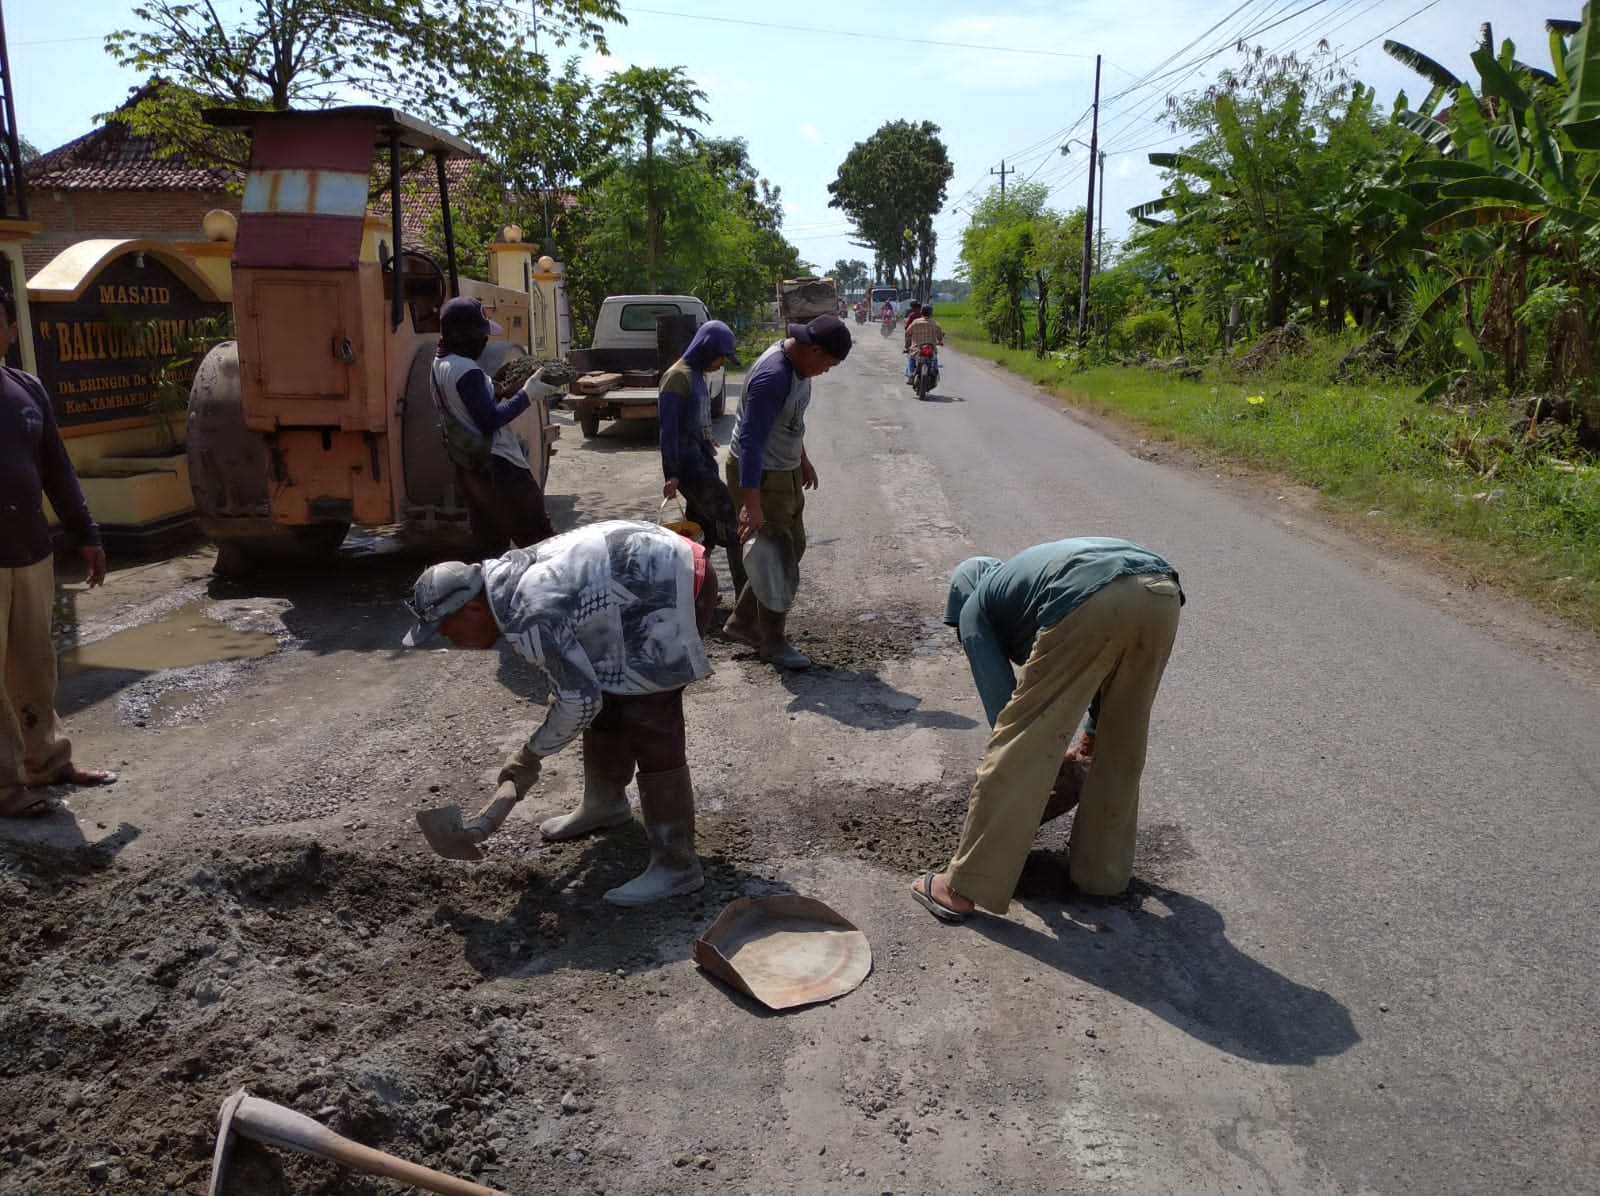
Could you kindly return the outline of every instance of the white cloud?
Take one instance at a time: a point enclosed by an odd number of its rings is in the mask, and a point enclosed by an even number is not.
[[[822,140],[821,136],[810,122],[802,122],[798,130],[801,136],[808,141],[814,144],[821,144]]]

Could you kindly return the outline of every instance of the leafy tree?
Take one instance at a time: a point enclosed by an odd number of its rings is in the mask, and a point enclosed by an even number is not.
[[[865,290],[870,281],[869,268],[866,262],[856,259],[838,259],[831,271],[842,292]]]
[[[1497,48],[1487,24],[1471,57],[1477,80],[1460,80],[1414,50],[1389,42],[1384,48],[1434,83],[1422,110],[1398,111],[1394,120],[1412,135],[1411,150],[1398,170],[1398,184],[1374,196],[1400,219],[1394,239],[1430,264],[1427,276],[1413,271],[1403,335],[1408,346],[1420,343],[1435,365],[1447,368],[1424,393],[1433,394],[1469,369],[1482,378],[1486,366],[1496,367],[1509,388],[1532,382],[1558,389],[1591,389],[1592,363],[1600,350],[1594,330],[1600,326],[1600,264],[1591,245],[1600,227],[1600,97],[1600,43],[1589,4],[1581,22],[1550,22],[1553,73],[1520,63],[1509,40]]]
[[[880,277],[891,276],[903,287],[919,294],[928,293],[937,244],[931,221],[943,207],[953,168],[937,126],[926,120],[915,124],[900,119],[883,125],[870,138],[853,146],[829,186],[829,206],[841,209],[855,226],[859,243],[873,250]]]
[[[580,58],[568,58],[559,75],[553,74],[545,58],[530,59],[524,76],[489,93],[461,127],[466,140],[483,149],[492,165],[496,194],[508,197],[524,227],[541,227],[546,243],[553,241],[555,213],[559,211],[566,193],[595,171],[617,145],[618,131],[598,113],[594,86],[583,72]],[[509,217],[503,213],[498,219],[502,225]]]
[[[240,19],[225,22],[213,0],[143,0],[130,14],[143,25],[111,33],[105,45],[118,64],[177,85],[155,90],[116,118],[199,161],[216,161],[238,143],[196,138],[199,109],[210,104],[280,109],[324,106],[352,93],[364,94],[440,124],[453,124],[471,115],[474,97],[520,78],[524,65],[538,59],[531,46],[540,34],[558,46],[572,42],[604,48],[603,21],[621,19],[617,0],[542,0],[526,20],[508,20],[504,5],[453,0],[259,0],[241,5]]]
[[[1299,307],[1326,311],[1329,325],[1343,326],[1345,296],[1333,287],[1352,267],[1353,239],[1340,229],[1353,221],[1365,183],[1375,182],[1384,150],[1373,132],[1372,95],[1331,62],[1331,52],[1322,49],[1303,60],[1293,55],[1276,56],[1246,49],[1244,64],[1195,97],[1171,101],[1174,124],[1196,138],[1179,153],[1150,154],[1150,161],[1168,172],[1163,197],[1132,210],[1142,220],[1167,212],[1186,228],[1191,248],[1210,247],[1223,288],[1237,289],[1260,304],[1266,325],[1279,326]]]
[[[977,204],[962,237],[961,264],[972,284],[971,303],[975,313],[993,342],[1021,349],[1024,338],[1023,298],[1037,270],[1040,235],[1056,218],[1044,209],[1049,190],[1045,184],[1026,182],[1013,186],[1004,197],[995,187]]]
[[[635,146],[639,154],[639,176],[642,186],[647,291],[659,291],[661,244],[667,192],[656,156],[656,144],[665,134],[691,140],[696,136],[691,124],[707,119],[699,105],[707,96],[684,74],[682,67],[662,68],[631,67],[608,78],[599,90],[599,104],[615,133]]]
[[[21,163],[29,163],[40,156],[40,151],[24,136],[18,136],[19,155]]]
[[[646,184],[640,160],[620,155],[596,179],[560,227],[575,327],[586,328],[606,293],[658,290],[696,294],[714,314],[738,324],[771,294],[775,278],[798,272],[798,255],[782,238],[779,193],[753,171],[743,141],[671,139],[657,149],[653,183],[662,202],[662,234],[672,251],[660,261],[658,281],[651,283],[640,247],[644,237]]]

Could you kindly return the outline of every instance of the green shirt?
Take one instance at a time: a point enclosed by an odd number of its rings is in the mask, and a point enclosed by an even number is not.
[[[963,562],[952,574],[944,621],[957,628],[991,727],[1008,701],[1017,683],[1013,666],[1026,663],[1039,633],[1061,621],[1092,595],[1121,575],[1156,573],[1178,578],[1177,571],[1160,555],[1131,542],[1115,538],[1083,537],[1036,545],[1003,562],[994,557],[975,557]]]

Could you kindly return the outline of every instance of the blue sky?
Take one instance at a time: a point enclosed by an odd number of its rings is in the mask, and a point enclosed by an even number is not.
[[[1104,225],[1108,245],[1127,227],[1126,209],[1158,195],[1161,183],[1145,155],[1181,146],[1162,120],[1167,95],[1202,87],[1238,59],[1232,48],[1241,36],[1273,52],[1309,50],[1325,39],[1388,108],[1401,88],[1419,100],[1426,86],[1380,49],[1385,36],[1413,46],[1464,77],[1475,77],[1468,59],[1483,21],[1491,23],[1497,42],[1510,37],[1524,62],[1549,68],[1545,17],[1579,18],[1577,0],[1533,4],[1496,0],[1083,0],[1068,3],[1037,0],[925,0],[918,4],[867,5],[818,0],[785,9],[731,0],[656,0],[641,7],[622,1],[628,24],[609,31],[611,60],[590,56],[586,68],[596,75],[622,65],[681,66],[707,93],[711,132],[745,138],[755,167],[783,190],[787,234],[808,262],[827,270],[838,258],[871,258],[852,243],[847,220],[828,204],[827,186],[850,148],[893,118],[926,119],[938,124],[956,169],[945,210],[934,223],[940,235],[939,274],[953,274],[965,207],[999,181],[1000,166],[1052,187],[1051,205],[1065,211],[1085,202],[1087,152],[1075,143],[1064,157],[1058,147],[1073,137],[1088,142],[1095,54],[1103,55],[1100,146],[1106,153]],[[130,24],[128,0],[2,0],[19,128],[40,149],[50,149],[92,129],[96,115],[116,106],[140,80],[104,54],[104,34]],[[223,14],[240,9],[237,0],[217,0]],[[529,5],[506,1],[508,20]]]

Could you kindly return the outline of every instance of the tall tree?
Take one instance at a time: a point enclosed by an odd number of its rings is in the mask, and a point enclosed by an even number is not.
[[[936,124],[926,121],[915,123],[898,120],[884,124],[870,138],[853,146],[840,166],[835,180],[829,184],[830,206],[841,209],[855,226],[859,243],[872,249],[880,269],[886,269],[903,287],[921,294],[928,292],[937,243],[931,221],[943,207],[953,168]]]
[[[864,290],[870,281],[868,264],[860,259],[838,259],[835,263],[832,273],[842,291]]]
[[[198,109],[207,103],[276,109],[323,106],[355,92],[394,105],[424,119],[453,126],[472,113],[472,96],[507,79],[509,63],[525,64],[538,58],[532,45],[540,35],[556,46],[572,42],[604,49],[603,22],[621,19],[617,0],[542,0],[526,18],[509,19],[506,5],[449,0],[255,0],[239,5],[239,16],[225,21],[215,0],[144,0],[131,10],[140,26],[115,32],[106,39],[107,50],[119,64],[178,85],[157,89],[120,117],[136,130],[200,158],[220,147],[192,136]]]
[[[530,59],[524,75],[498,82],[485,93],[481,103],[461,126],[466,139],[484,150],[492,166],[491,174],[502,192],[536,214],[546,242],[554,237],[554,223],[568,192],[597,171],[617,145],[618,131],[598,113],[594,86],[582,69],[582,61],[574,56],[565,63],[560,74],[553,74],[544,58]]]
[[[600,87],[600,106],[620,136],[632,142],[639,150],[645,215],[646,276],[650,292],[658,291],[660,275],[660,253],[663,218],[663,188],[656,158],[656,143],[664,136],[678,136],[692,141],[696,134],[692,124],[708,119],[699,105],[707,96],[685,75],[683,67],[647,68],[634,66],[611,76]]]

